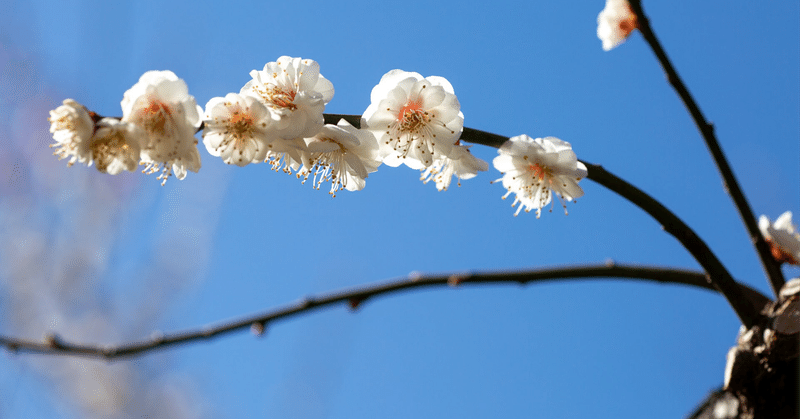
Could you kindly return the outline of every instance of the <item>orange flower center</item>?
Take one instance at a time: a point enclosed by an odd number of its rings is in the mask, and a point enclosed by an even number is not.
[[[234,136],[240,139],[248,135],[252,132],[255,122],[250,114],[237,109],[232,112],[229,124],[229,128]]]
[[[532,173],[534,177],[538,178],[541,182],[547,175],[549,179],[552,176],[552,172],[548,167],[543,167],[537,163],[533,164],[529,164],[528,171]]]
[[[154,133],[164,133],[168,117],[171,118],[171,109],[165,104],[157,100],[152,100],[148,106],[140,109],[139,112],[141,120],[147,131]]]
[[[400,123],[400,130],[403,131],[416,132],[419,128],[427,123],[430,119],[427,113],[422,108],[421,99],[414,102],[410,101],[403,106],[399,111],[397,115],[397,119]]]
[[[629,14],[627,18],[620,21],[619,25],[619,29],[625,34],[625,37],[629,36],[632,31],[638,28],[638,21],[637,17],[629,7]]]

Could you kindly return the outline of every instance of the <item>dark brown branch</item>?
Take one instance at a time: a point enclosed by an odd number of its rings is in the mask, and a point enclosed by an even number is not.
[[[752,327],[759,316],[759,311],[752,308],[736,282],[721,262],[701,238],[679,218],[660,203],[636,187],[607,171],[601,166],[583,162],[587,166],[589,178],[622,196],[648,213],[660,223],[666,232],[675,237],[692,255],[708,274],[706,279],[723,294],[742,322],[748,328]]]
[[[749,328],[754,324],[759,314],[750,307],[736,285],[735,281],[731,275],[701,238],[686,224],[660,203],[636,187],[607,171],[601,166],[583,162],[588,168],[588,178],[606,187],[638,206],[657,220],[669,234],[673,235],[692,255],[708,273],[708,281],[720,290],[744,325]],[[461,138],[465,141],[499,148],[509,138],[469,128],[465,128]],[[350,115],[325,114],[325,122],[334,124],[343,118],[356,127],[360,127],[360,115]]]
[[[267,325],[275,321],[336,304],[347,304],[354,309],[368,299],[417,288],[448,286],[452,287],[469,284],[527,283],[571,279],[604,278],[652,281],[668,284],[680,284],[714,290],[702,273],[690,270],[654,267],[607,264],[603,265],[552,268],[539,270],[436,275],[415,275],[392,281],[338,291],[315,297],[307,297],[296,303],[290,304],[239,320],[171,334],[155,334],[145,341],[117,346],[104,346],[73,344],[65,341],[55,335],[49,335],[41,342],[11,338],[0,336],[0,344],[12,352],[104,358],[109,360],[135,356],[156,350],[208,339],[244,329],[250,329],[258,335],[263,333]],[[747,296],[751,309],[759,312],[770,299],[744,285],[735,283],[741,293]]]
[[[706,120],[702,112],[675,69],[660,44],[649,23],[648,19],[643,11],[640,0],[631,0],[630,4],[633,11],[637,16],[639,29],[656,56],[666,75],[667,79],[680,97],[698,128],[712,156],[723,179],[724,187],[731,197],[736,207],[759,256],[774,293],[776,297],[785,281],[780,265],[772,255],[769,246],[760,232],[753,212],[715,136],[713,125]]]

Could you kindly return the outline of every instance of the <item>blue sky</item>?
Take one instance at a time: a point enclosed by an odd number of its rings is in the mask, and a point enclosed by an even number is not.
[[[315,59],[337,91],[325,112],[361,114],[369,104],[369,91],[392,68],[446,77],[453,85],[468,126],[504,135],[556,136],[571,143],[579,158],[601,165],[656,197],[698,232],[737,279],[769,293],[764,274],[696,129],[638,32],[612,52],[603,52],[594,31],[603,2],[257,2],[247,3],[147,1],[133,3],[32,1],[0,4],[0,253],[0,332],[38,339],[48,330],[76,340],[105,343],[144,338],[154,331],[187,329],[255,312],[326,291],[422,272],[531,268],[606,261],[699,268],[693,258],[644,213],[588,179],[580,183],[587,194],[563,212],[514,215],[494,169],[445,192],[419,182],[415,170],[382,166],[359,192],[328,195],[264,165],[231,168],[201,149],[202,170],[161,187],[155,177],[126,173],[112,178],[80,165],[70,168],[50,155],[47,112],[69,97],[104,115],[120,115],[121,96],[145,71],[170,69],[185,80],[199,104],[242,88],[250,72],[283,55]],[[720,296],[692,288],[610,281],[415,291],[366,302],[355,314],[339,307],[275,324],[262,339],[245,333],[112,364],[7,354],[0,357],[0,417],[186,417],[221,418],[592,417],[683,417],[722,380],[725,356],[739,329],[736,317]],[[710,120],[756,214],[773,218],[790,209],[800,218],[800,63],[798,3],[780,1],[765,8],[753,2],[645,2],[644,8],[671,59]],[[472,153],[490,162],[497,150],[475,145]],[[798,276],[798,269],[784,268],[788,278]]]

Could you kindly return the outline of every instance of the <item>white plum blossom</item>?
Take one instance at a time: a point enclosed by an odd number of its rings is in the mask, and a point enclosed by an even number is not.
[[[785,262],[796,265],[800,265],[800,235],[796,224],[792,223],[792,215],[791,211],[787,211],[780,215],[773,224],[768,217],[762,215],[759,220],[759,228],[762,234],[770,245],[773,255],[778,262]]]
[[[460,104],[454,93],[452,85],[444,78],[435,76],[424,78],[419,74],[396,69],[385,74],[371,92],[371,103],[362,116],[361,128],[372,130],[375,135],[386,156],[383,162],[390,166],[396,167],[403,163],[414,169],[422,170],[432,165],[435,160],[443,156],[449,156],[463,129],[463,114],[460,110]]]
[[[638,29],[638,21],[637,17],[632,10],[628,0],[607,0],[605,8],[599,13],[597,20],[598,24],[597,35],[602,42],[603,50],[608,51],[624,42],[634,29]]]
[[[475,177],[478,171],[488,171],[488,163],[480,159],[473,156],[469,150],[469,146],[464,146],[456,143],[451,151],[450,156],[442,156],[435,160],[432,165],[423,171],[420,179],[425,183],[434,180],[439,191],[446,191],[450,185],[453,175],[459,179],[458,184],[460,186],[460,179],[469,179]]]
[[[316,189],[320,188],[321,182],[331,181],[330,193],[333,197],[340,188],[352,191],[362,190],[365,185],[365,179],[369,173],[375,172],[381,163],[381,157],[377,140],[370,131],[355,128],[342,118],[337,125],[328,124],[314,137],[306,138],[306,152],[304,165],[298,176],[304,176],[304,181],[313,173],[313,184]]]
[[[98,171],[114,175],[124,170],[134,172],[138,165],[140,157],[140,146],[146,135],[142,128],[134,124],[123,122],[115,118],[103,118],[97,124],[97,129],[90,142],[89,148],[91,152],[92,159]]]
[[[200,125],[202,110],[196,103],[195,98],[189,94],[187,84],[172,72],[168,71],[149,71],[142,75],[138,82],[125,93],[122,101],[123,121],[136,124],[143,128],[146,133],[146,137],[141,149],[141,164],[146,166],[143,172],[150,174],[161,171],[158,179],[164,184],[169,176],[173,174],[179,179],[184,179],[188,170],[197,172],[201,165],[195,134]]]
[[[55,150],[54,154],[61,160],[69,157],[68,166],[72,166],[77,161],[81,163],[90,164],[91,160],[91,153],[89,149],[89,142],[94,132],[94,122],[88,110],[82,105],[72,99],[66,99],[61,106],[50,112],[49,120],[51,124],[50,130],[56,143],[51,145]]]
[[[259,163],[264,160],[275,139],[274,121],[268,109],[257,98],[230,93],[223,98],[219,97],[212,98],[207,104],[204,123],[203,142],[209,154],[219,157],[227,164],[235,164],[240,167],[252,163]]]
[[[582,196],[584,192],[577,183],[588,174],[584,164],[579,162],[569,143],[554,137],[537,138],[533,139],[525,134],[508,139],[498,150],[499,155],[493,160],[494,167],[502,173],[503,177],[492,183],[501,181],[507,192],[503,199],[512,193],[516,194],[512,207],[519,204],[515,216],[524,208],[526,212],[536,208],[537,219],[541,216],[541,209],[552,201],[552,194],[558,195],[566,214],[566,207],[564,200],[569,201]]]
[[[289,140],[314,136],[324,125],[323,113],[326,104],[332,99],[334,92],[333,84],[321,75],[319,64],[314,60],[282,56],[275,62],[268,62],[262,71],[252,70],[250,74],[252,78],[240,91],[240,95],[251,95],[262,101],[270,111],[277,122],[276,128],[280,137]]]

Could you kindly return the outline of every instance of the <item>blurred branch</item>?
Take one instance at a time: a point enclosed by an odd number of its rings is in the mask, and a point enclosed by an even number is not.
[[[353,310],[368,299],[417,288],[450,286],[454,287],[467,284],[527,283],[575,279],[598,278],[626,279],[685,285],[714,290],[703,273],[681,269],[640,266],[618,265],[611,262],[604,265],[591,265],[520,271],[431,275],[412,274],[405,278],[371,285],[358,287],[302,299],[298,302],[269,310],[263,313],[195,330],[166,334],[154,333],[148,341],[114,346],[96,346],[68,343],[52,333],[41,342],[0,336],[0,344],[10,351],[42,354],[104,358],[109,360],[135,356],[172,346],[205,340],[232,332],[249,329],[260,336],[269,323],[328,306],[347,303]],[[752,310],[759,311],[770,300],[757,291],[738,283],[733,283],[746,296]]]
[[[707,121],[690,93],[670,61],[655,35],[642,8],[640,0],[630,0],[632,11],[637,15],[639,28],[643,36],[652,49],[665,73],[667,79],[680,97],[698,128],[712,156],[723,179],[723,186],[733,200],[736,207],[759,256],[774,293],[776,297],[785,281],[780,265],[772,255],[769,246],[760,232],[753,212],[716,138],[713,125]]]

